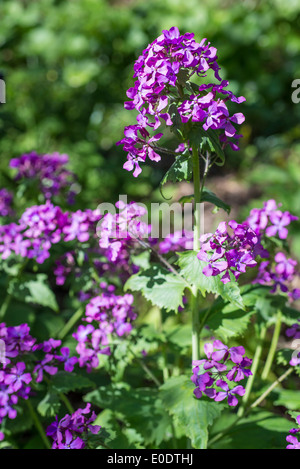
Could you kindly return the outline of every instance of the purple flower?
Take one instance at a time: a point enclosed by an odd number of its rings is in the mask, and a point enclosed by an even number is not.
[[[94,411],[91,413],[91,405],[89,402],[84,409],[78,409],[71,415],[67,414],[59,421],[56,415],[55,421],[50,424],[47,429],[47,435],[53,439],[52,449],[81,449],[85,448],[87,439],[89,432],[93,434],[98,434],[101,428],[99,425],[92,425],[96,418],[96,415]]]
[[[204,359],[193,361],[193,374],[191,379],[195,386],[194,392],[195,398],[200,398],[204,395],[216,401],[221,401],[227,398],[229,406],[236,406],[238,402],[236,395],[244,396],[245,389],[240,385],[230,389],[229,385],[225,379],[231,382],[238,382],[252,374],[249,368],[253,361],[244,356],[245,352],[244,347],[240,346],[230,348],[217,339],[212,344],[207,342],[204,346],[204,351],[208,359]],[[216,388],[222,388],[221,392]]]
[[[300,449],[300,443],[296,437],[291,435],[289,435],[286,437],[286,441],[291,444],[286,446],[286,449]]]
[[[56,359],[60,362],[64,363],[64,370],[68,372],[72,372],[76,363],[78,362],[78,358],[76,357],[70,357],[70,351],[68,347],[63,347],[60,349],[61,355],[62,356],[56,355],[55,354],[55,359]]]
[[[15,366],[11,368],[10,372],[11,373],[6,376],[4,380],[5,384],[10,385],[14,393],[21,389],[24,383],[28,384],[32,381],[32,377],[30,373],[24,373],[26,367],[24,362],[18,362]]]
[[[237,395],[242,396],[245,394],[245,390],[243,386],[239,385],[230,390],[228,385],[225,381],[221,380],[216,381],[216,385],[222,389],[224,390],[216,393],[215,401],[222,401],[227,398],[228,400],[228,405],[231,406],[235,406],[238,404],[238,400],[236,396]]]
[[[132,176],[136,177],[142,172],[140,164],[146,161],[147,157],[154,161],[160,161],[162,150],[158,150],[157,141],[161,138],[162,134],[151,136],[146,128],[156,130],[164,120],[168,127],[173,124],[168,107],[175,98],[177,98],[177,108],[179,116],[182,122],[200,122],[204,130],[217,129],[221,131],[220,140],[224,146],[229,144],[234,150],[238,150],[237,142],[239,137],[233,124],[240,125],[244,120],[244,115],[239,112],[230,117],[226,102],[230,100],[239,103],[245,101],[244,97],[236,97],[226,89],[228,82],[221,79],[218,72],[220,68],[217,63],[217,50],[203,39],[199,44],[194,39],[194,34],[188,33],[181,35],[177,27],[173,27],[169,30],[163,30],[161,35],[150,44],[134,64],[134,76],[136,80],[134,86],[127,90],[127,95],[130,100],[125,102],[124,107],[129,110],[138,110],[137,125],[126,126],[124,132],[125,137],[117,145],[123,144],[123,148],[127,153],[127,160],[123,167],[129,171],[134,171]],[[216,85],[211,83],[199,86],[199,93],[189,95],[179,91],[182,87],[182,76],[186,76],[187,82],[195,73],[202,79],[210,68],[216,79],[222,83]]]

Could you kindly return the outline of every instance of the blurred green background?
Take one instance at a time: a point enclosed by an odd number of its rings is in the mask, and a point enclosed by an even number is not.
[[[72,168],[79,176],[81,185],[80,206],[93,208],[103,200],[115,201],[119,194],[128,194],[129,199],[157,200],[160,196],[157,188],[164,172],[171,163],[166,159],[151,167],[144,165],[142,175],[137,179],[121,168],[127,156],[114,143],[122,138],[124,126],[135,122],[135,113],[124,110],[123,103],[126,99],[126,90],[133,85],[133,63],[145,47],[164,30],[176,25],[182,32],[194,32],[197,41],[205,37],[218,49],[219,62],[222,68],[222,77],[230,81],[230,90],[248,99],[237,109],[245,114],[246,120],[242,128],[243,137],[241,152],[229,152],[225,167],[218,170],[220,175],[233,174],[235,179],[250,188],[256,187],[256,198],[241,206],[241,216],[246,215],[250,206],[254,206],[265,197],[273,197],[284,203],[284,208],[300,216],[300,125],[300,105],[292,102],[292,81],[300,76],[300,5],[299,0],[247,0],[238,2],[234,0],[163,0],[122,0],[116,1],[94,0],[2,0],[0,7],[1,26],[0,31],[1,57],[0,70],[5,78],[7,89],[7,103],[0,106],[0,152],[1,186],[7,186],[8,162],[11,158],[33,150],[42,153],[56,151],[69,153]],[[300,252],[300,237],[295,236],[295,250]]]

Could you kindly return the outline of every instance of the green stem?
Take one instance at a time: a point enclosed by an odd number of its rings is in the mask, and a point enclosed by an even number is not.
[[[45,433],[38,416],[33,407],[29,399],[26,402],[32,419],[43,441],[45,446],[47,449],[51,449],[51,445],[49,440],[46,434]]]
[[[200,337],[199,318],[198,295],[196,287],[192,290],[193,295],[191,300],[192,312],[192,359],[195,360],[199,360],[200,358]]]
[[[246,387],[246,391],[243,397],[242,404],[239,409],[238,412],[238,417],[242,417],[245,411],[245,408],[249,399],[252,389],[254,381],[257,371],[262,352],[264,339],[266,334],[266,330],[267,330],[266,326],[262,325],[261,328],[258,344],[255,353],[251,369],[252,374],[248,379]]]
[[[270,387],[253,403],[251,405],[247,413],[251,410],[256,407],[271,393],[273,389],[285,379],[294,371],[294,367],[290,367],[287,371],[280,376],[276,381],[274,381]]]
[[[200,219],[201,211],[200,213],[201,195],[201,188],[200,173],[199,158],[198,151],[197,147],[192,146],[192,158],[193,172],[194,194],[194,202],[195,206],[194,213],[194,236],[193,249],[198,252],[200,248]]]
[[[71,403],[67,397],[61,392],[60,391],[59,396],[60,400],[63,402],[70,413],[73,414],[75,411]]]
[[[136,355],[132,350],[131,348],[128,349],[130,352],[138,362],[143,369],[153,382],[159,387],[161,386],[161,384],[145,363],[138,357]]]
[[[229,433],[231,429],[235,427],[235,426],[241,419],[245,417],[255,408],[272,392],[274,388],[290,375],[294,370],[294,367],[290,367],[286,372],[281,375],[278,379],[274,381],[270,387],[255,401],[251,404],[244,414],[245,415],[238,416],[236,420],[225,430],[220,432],[213,437],[209,442],[209,447],[221,439]]]
[[[194,218],[193,247],[194,251],[199,251],[200,247],[200,218],[201,214],[200,210],[201,196],[201,191],[200,170],[198,148],[193,145],[192,150],[193,181],[194,187]],[[198,292],[196,287],[193,287],[192,292],[192,299],[191,303],[192,311],[192,360],[199,360],[200,356],[200,339],[199,316],[199,302],[198,304],[199,297]]]
[[[281,325],[282,317],[280,309],[277,314],[277,318],[270,347],[266,362],[261,376],[262,376],[263,381],[267,379],[271,369],[273,363],[274,357],[276,351],[279,338],[281,329]]]
[[[84,308],[81,306],[72,316],[69,320],[61,330],[58,334],[58,339],[62,340],[68,333],[82,316],[83,312],[84,312]]]
[[[7,294],[3,303],[0,310],[0,319],[2,320],[4,317],[12,299],[12,295],[11,294]]]

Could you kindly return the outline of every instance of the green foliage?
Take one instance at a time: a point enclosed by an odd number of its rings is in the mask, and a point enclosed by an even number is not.
[[[190,154],[185,152],[177,157],[176,158],[174,163],[166,173],[161,181],[161,185],[163,185],[167,182],[180,182],[184,180],[189,181],[192,176],[192,165],[191,158]]]
[[[177,311],[179,306],[183,307],[182,299],[183,293],[187,285],[184,280],[157,264],[153,264],[149,269],[143,270],[134,275],[129,278],[124,287],[125,291],[129,290],[132,291],[141,291],[145,298],[153,304],[166,309],[166,311]]]
[[[197,252],[191,251],[187,251],[182,253],[178,253],[179,258],[177,262],[181,270],[181,274],[191,285],[195,285],[200,291],[202,295],[209,293],[213,293],[232,303],[237,307],[244,310],[243,298],[241,297],[238,285],[234,280],[226,284],[222,283],[219,276],[214,276],[208,277],[203,274],[202,271],[206,264],[197,258]]]
[[[208,202],[214,204],[216,207],[221,208],[229,214],[231,209],[230,206],[217,197],[215,193],[214,193],[208,189],[204,189],[202,192],[201,197],[201,201],[204,202]]]
[[[208,427],[212,424],[214,420],[220,416],[223,407],[221,403],[216,403],[208,399],[196,399],[193,394],[194,385],[189,379],[183,376],[169,379],[160,389],[160,395],[165,407],[174,419],[174,423],[184,434],[190,438],[193,448],[202,449],[206,449],[208,438]]]
[[[38,405],[37,409],[41,416],[46,417],[55,417],[58,413],[59,410],[61,406],[61,402],[59,397],[56,393],[50,392],[48,392],[40,402]]]
[[[286,445],[286,437],[291,427],[291,422],[284,418],[273,414],[269,412],[259,410],[248,417],[239,421],[219,442],[212,444],[211,449],[273,449],[284,448]],[[221,431],[222,427],[226,428],[229,423],[228,415],[224,414],[219,420],[214,430]]]
[[[50,308],[55,311],[58,312],[58,305],[55,296],[53,292],[50,288],[47,281],[47,275],[43,274],[38,274],[36,275],[24,273],[21,278],[13,279],[11,280],[8,287],[8,293],[12,295],[13,297],[26,303],[31,303],[40,305],[46,307]]]
[[[157,389],[149,388],[134,389],[122,383],[109,386],[101,387],[87,394],[84,398],[87,402],[91,402],[101,408],[113,412],[114,420],[113,425],[116,425],[115,419],[123,421],[127,427],[133,429],[142,437],[145,444],[159,445],[165,439],[169,439],[171,435],[171,420],[166,412]],[[103,421],[100,416],[99,422]]]
[[[74,372],[70,373],[69,372],[59,371],[53,377],[51,382],[51,386],[53,390],[59,393],[67,393],[71,391],[80,390],[86,388],[94,387],[94,383],[89,379]]]

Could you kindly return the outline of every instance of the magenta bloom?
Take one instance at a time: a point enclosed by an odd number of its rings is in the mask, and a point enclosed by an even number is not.
[[[239,385],[230,390],[228,385],[225,381],[221,380],[218,380],[215,384],[224,390],[216,393],[215,401],[222,401],[227,398],[228,400],[228,405],[231,406],[235,406],[238,404],[238,400],[236,396],[237,395],[242,396],[245,394],[245,390],[243,386]]]
[[[18,362],[15,366],[11,368],[10,373],[11,374],[6,375],[4,382],[9,385],[10,385],[14,393],[21,389],[24,383],[28,384],[32,381],[32,377],[30,373],[24,373],[26,366],[24,362]]]

